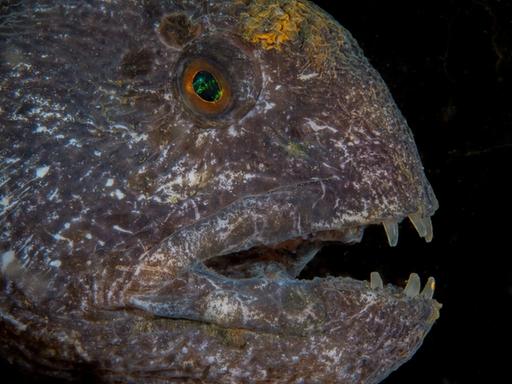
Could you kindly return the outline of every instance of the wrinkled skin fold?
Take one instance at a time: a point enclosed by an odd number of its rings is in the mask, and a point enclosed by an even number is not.
[[[0,354],[11,362],[37,374],[77,380],[85,369],[100,382],[131,383],[163,383],[172,382],[378,383],[414,355],[439,314],[440,304],[433,299],[434,279],[423,288],[413,273],[405,289],[384,284],[377,272],[367,282],[341,277],[298,279],[300,272],[326,242],[352,243],[362,241],[365,227],[382,224],[392,247],[398,240],[398,223],[409,217],[421,237],[432,241],[431,218],[439,205],[426,177],[410,130],[379,74],[370,66],[351,34],[319,8],[306,0],[98,1],[29,1],[0,5],[0,219],[0,286]],[[201,71],[215,91],[215,100],[204,100],[193,81]]]

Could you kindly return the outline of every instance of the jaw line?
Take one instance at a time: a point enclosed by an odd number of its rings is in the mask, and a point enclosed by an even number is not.
[[[332,177],[324,179],[317,179],[278,188],[261,194],[245,196],[233,202],[214,214],[203,218],[189,226],[183,227],[162,241],[154,248],[142,255],[136,265],[128,267],[114,289],[117,293],[108,295],[106,306],[121,306],[129,301],[129,298],[142,292],[157,292],[171,280],[178,278],[196,265],[211,258],[248,250],[256,246],[268,244],[277,244],[292,238],[299,238],[313,233],[365,226],[405,217],[412,211],[418,211],[418,207],[401,207],[391,216],[388,209],[376,204],[371,217],[365,203],[353,197],[343,197],[339,178]]]
[[[379,287],[372,286],[373,281],[357,280],[350,277],[328,277],[309,280],[284,279],[270,280],[264,278],[230,279],[197,265],[186,277],[170,282],[157,292],[132,296],[126,306],[138,309],[156,316],[173,320],[189,320],[230,329],[239,329],[259,333],[306,337],[317,336],[332,333],[334,328],[351,328],[352,318],[364,323],[369,305],[386,318],[389,325],[396,321],[403,321],[403,316],[417,318],[417,324],[429,329],[439,315],[440,304],[432,298],[427,285],[423,291],[412,296],[407,293],[407,289],[402,289],[391,284]]]

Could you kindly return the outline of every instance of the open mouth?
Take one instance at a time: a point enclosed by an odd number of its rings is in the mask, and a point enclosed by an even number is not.
[[[205,261],[205,266],[219,274],[231,279],[265,278],[272,280],[309,280],[328,277],[345,277],[368,281],[372,289],[383,288],[384,283],[379,271],[386,262],[379,253],[383,253],[381,235],[377,234],[378,226],[355,226],[337,230],[321,231],[303,236],[287,239],[276,244],[260,245],[242,251],[214,257]],[[400,285],[406,285],[402,293],[413,298],[420,293],[421,285],[419,277],[415,272],[407,276],[401,275],[402,271],[391,269],[391,273],[386,273],[386,277],[397,290]],[[410,215],[409,219],[419,236],[430,242],[433,236],[433,230],[430,218],[422,218],[417,215]],[[383,225],[389,246],[393,247],[397,246],[399,230],[398,222],[387,221]],[[434,277],[429,277],[421,296],[432,299],[435,286]],[[368,239],[362,240],[366,231]]]
[[[239,200],[219,212],[175,233],[144,257],[124,290],[124,303],[161,317],[193,320],[229,328],[281,334],[310,335],[335,331],[339,322],[342,329],[353,329],[352,319],[362,319],[371,316],[373,322],[391,327],[404,323],[408,329],[423,327],[421,332],[430,327],[438,315],[439,305],[433,299],[435,282],[430,277],[424,286],[416,273],[401,272],[390,280],[386,273],[386,285],[379,272],[381,268],[369,264],[363,267],[366,257],[352,257],[351,252],[368,246],[372,231],[379,229],[379,248],[383,242],[382,226],[391,247],[397,245],[400,222],[407,216],[418,234],[428,242],[432,239],[432,225],[430,217],[435,211],[435,205],[423,209],[417,214],[411,214],[411,206],[392,216],[388,212],[362,208],[346,209],[359,201],[349,201],[340,209],[336,198],[328,198],[329,191],[337,192],[335,182],[331,185],[325,182],[302,185],[299,194],[294,186]],[[379,254],[381,249],[369,249],[369,253]],[[172,276],[172,270],[180,272]],[[402,314],[398,319],[396,313]]]

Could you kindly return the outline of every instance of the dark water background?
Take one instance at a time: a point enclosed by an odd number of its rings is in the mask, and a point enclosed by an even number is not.
[[[437,279],[436,298],[444,305],[440,318],[413,359],[389,377],[384,384],[425,384],[512,383],[512,261],[511,189],[512,164],[512,1],[464,0],[394,1],[361,0],[357,1],[315,1],[328,11],[355,36],[368,58],[384,78],[413,131],[429,179],[440,202],[440,208],[433,218],[435,240],[430,244],[423,243],[405,223],[401,226],[399,246],[395,249],[379,248],[385,238],[382,230],[376,230],[369,234],[362,249],[345,252],[341,262],[351,263],[355,256],[360,256],[361,262],[353,262],[359,277],[368,279],[368,272],[373,269],[381,271],[386,281],[404,278],[411,271],[417,271],[424,280],[431,274]],[[339,250],[333,247],[327,255],[331,260]],[[372,250],[379,254],[368,257]]]
[[[429,178],[440,202],[440,209],[433,218],[435,236],[432,244],[425,244],[407,223],[401,225],[399,246],[393,250],[385,246],[384,232],[378,228],[368,230],[363,244],[352,249],[329,247],[318,258],[316,266],[332,270],[347,271],[356,278],[368,279],[371,270],[381,271],[385,281],[401,284],[411,271],[417,271],[424,280],[432,274],[437,280],[436,298],[444,305],[440,318],[414,358],[387,379],[384,384],[427,384],[510,383],[512,332],[512,282],[510,204],[512,193],[509,183],[512,175],[512,1],[463,0],[395,1],[362,0],[354,1],[315,1],[352,32],[373,64],[384,78],[413,131]],[[0,364],[1,382],[34,383],[34,379],[21,376],[4,364]]]

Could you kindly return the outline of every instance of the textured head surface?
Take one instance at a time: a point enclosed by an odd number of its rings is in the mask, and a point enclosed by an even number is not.
[[[15,362],[47,374],[73,378],[75,368],[87,365],[106,381],[162,381],[186,377],[199,382],[310,382],[376,383],[413,354],[439,313],[428,288],[423,295],[405,294],[399,288],[340,278],[305,280],[294,279],[328,233],[345,242],[358,241],[366,225],[385,223],[392,234],[395,223],[410,215],[427,239],[430,235],[427,220],[437,208],[437,201],[425,177],[410,130],[379,75],[366,60],[352,36],[328,15],[306,0],[173,1],[28,1],[0,7],[0,243],[2,295],[0,301],[1,352]],[[217,80],[219,103],[200,99],[195,82],[201,70]],[[234,278],[232,264],[208,270],[202,262],[236,254],[243,274]]]

